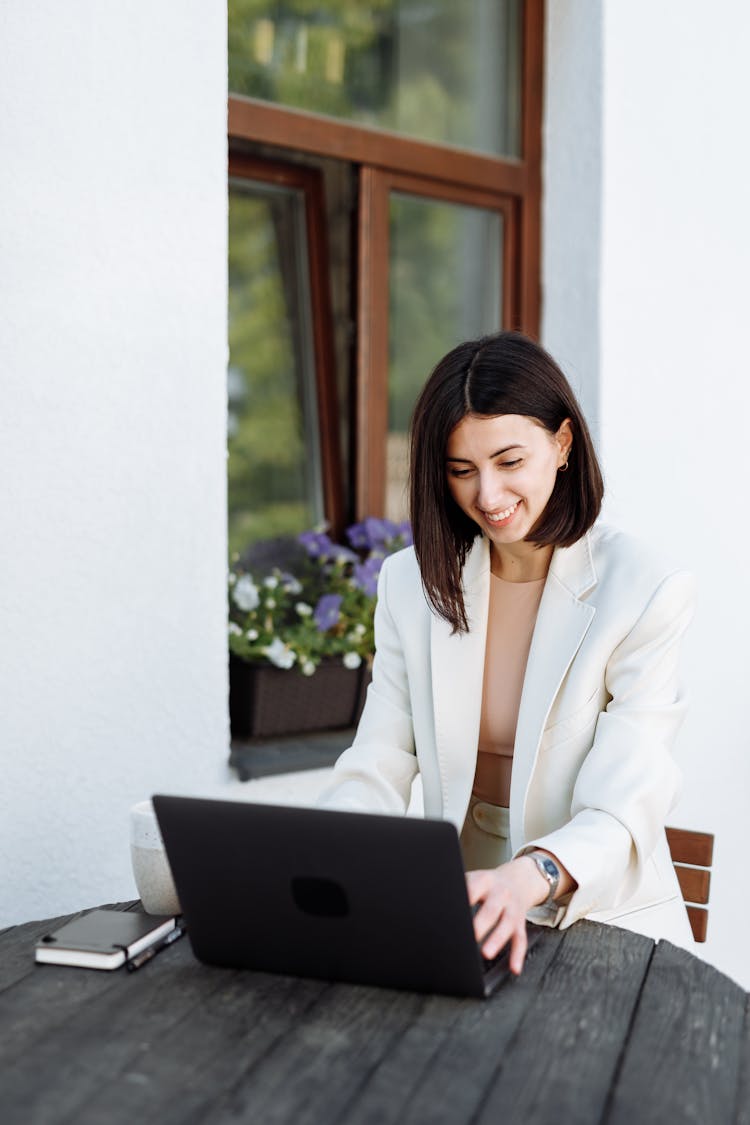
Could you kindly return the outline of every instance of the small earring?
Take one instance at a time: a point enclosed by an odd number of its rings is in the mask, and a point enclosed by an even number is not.
[[[558,467],[558,472],[562,473],[567,471],[569,466],[567,459],[562,465]]]

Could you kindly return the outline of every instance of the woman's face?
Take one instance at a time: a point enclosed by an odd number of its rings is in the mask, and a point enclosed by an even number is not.
[[[449,435],[446,453],[447,480],[452,497],[465,514],[474,521],[494,544],[501,546],[523,541],[540,518],[552,493],[559,469],[567,460],[572,442],[572,433],[569,419],[563,422],[555,435],[533,419],[519,415],[480,416],[468,414]]]

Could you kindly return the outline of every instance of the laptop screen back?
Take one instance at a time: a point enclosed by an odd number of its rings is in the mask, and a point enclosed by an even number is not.
[[[456,995],[484,996],[483,964],[474,939],[457,831],[451,823],[408,818],[157,795],[153,801],[195,955],[210,964]]]

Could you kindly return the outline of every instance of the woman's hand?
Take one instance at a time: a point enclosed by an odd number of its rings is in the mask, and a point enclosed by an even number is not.
[[[470,905],[480,904],[474,918],[474,931],[477,942],[481,944],[482,955],[487,959],[493,959],[510,940],[511,945],[509,965],[511,971],[517,976],[521,973],[527,950],[526,915],[528,910],[546,900],[549,893],[549,885],[532,860],[524,855],[494,869],[469,871],[466,876]]]

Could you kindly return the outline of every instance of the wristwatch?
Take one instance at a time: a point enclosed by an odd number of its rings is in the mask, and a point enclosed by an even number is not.
[[[550,856],[540,851],[532,851],[525,854],[535,863],[539,871],[548,883],[550,889],[547,899],[539,905],[546,906],[552,903],[555,897],[560,881],[560,871],[556,863],[552,860]]]

